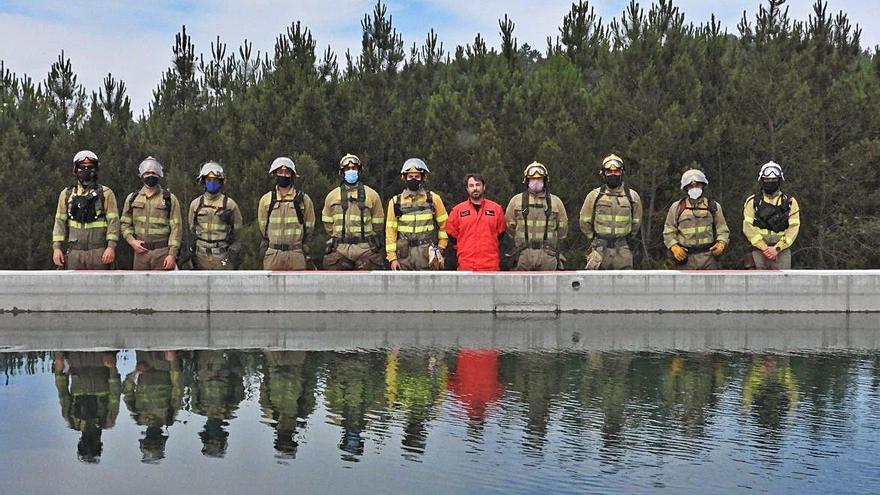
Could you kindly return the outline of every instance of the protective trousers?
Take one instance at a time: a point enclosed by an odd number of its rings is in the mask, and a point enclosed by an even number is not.
[[[164,259],[169,255],[169,247],[157,248],[159,249],[150,250],[144,253],[134,253],[134,257],[133,270],[163,270]]]
[[[616,247],[597,247],[591,249],[599,249],[602,255],[602,262],[598,269],[602,270],[616,270],[633,269],[633,255],[630,249],[627,245],[623,244]]]
[[[429,245],[425,244],[424,245],[414,246],[410,247],[406,257],[402,257],[398,258],[402,270],[430,270],[428,248],[429,250]],[[398,255],[400,255],[402,251],[398,250]]]
[[[702,270],[719,269],[719,264],[715,257],[708,252],[704,252],[702,253],[697,253],[689,254],[685,261],[683,263],[677,264],[676,268],[683,270]]]
[[[327,270],[380,270],[384,268],[384,250],[374,253],[371,249],[369,244],[365,242],[354,244],[338,244],[334,251],[324,256],[323,261],[323,267]]]
[[[544,249],[534,249],[528,248],[521,251],[516,265],[514,270],[519,271],[550,271],[562,269],[562,263],[558,260],[556,255],[551,253]]]
[[[224,260],[228,260],[226,254],[211,254],[195,253],[195,269],[200,270],[234,270],[233,264],[228,261],[224,264]]]
[[[752,256],[754,263],[754,269],[763,270],[784,270],[791,269],[791,253],[790,249],[786,249],[779,252],[776,260],[769,260],[760,250],[754,249],[752,251]]]
[[[263,270],[278,270],[282,271],[297,270],[304,270],[307,268],[305,255],[302,249],[294,249],[285,251],[274,249],[270,247],[267,250],[263,260]]]
[[[103,263],[101,259],[105,248],[101,247],[96,249],[82,250],[72,249],[68,251],[66,258],[66,265],[68,270],[106,270],[111,269],[109,265]]]

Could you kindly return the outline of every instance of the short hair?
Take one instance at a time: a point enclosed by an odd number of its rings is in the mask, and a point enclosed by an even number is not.
[[[469,173],[465,175],[464,182],[466,187],[470,179],[473,179],[480,182],[483,186],[486,186],[486,182],[482,175],[478,173]]]

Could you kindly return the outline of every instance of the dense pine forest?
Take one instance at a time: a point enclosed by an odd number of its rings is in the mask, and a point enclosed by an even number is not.
[[[0,217],[0,269],[51,269],[51,229],[59,190],[74,182],[70,160],[79,149],[93,149],[101,159],[100,182],[115,190],[119,202],[139,185],[136,165],[149,154],[164,163],[168,185],[185,205],[201,192],[194,179],[202,162],[218,160],[227,171],[227,193],[243,206],[246,268],[257,268],[256,201],[273,185],[266,168],[276,156],[292,156],[301,176],[301,186],[320,208],[328,191],[338,183],[337,163],[344,153],[355,153],[367,164],[366,181],[387,199],[403,187],[397,173],[406,157],[423,157],[433,172],[428,184],[449,206],[465,198],[463,174],[478,171],[488,179],[488,196],[505,206],[512,195],[522,190],[522,169],[535,159],[549,166],[551,191],[565,201],[573,229],[566,244],[567,268],[581,268],[586,241],[577,227],[578,212],[588,191],[600,185],[599,162],[612,151],[625,159],[627,183],[641,194],[646,206],[636,265],[643,268],[662,267],[667,257],[661,233],[667,207],[680,196],[679,177],[685,169],[700,167],[709,177],[708,193],[722,205],[733,234],[731,250],[722,257],[723,266],[737,268],[748,247],[741,233],[743,200],[756,191],[758,167],[771,159],[786,167],[785,189],[800,201],[803,226],[792,251],[795,268],[880,268],[880,192],[880,49],[862,47],[857,20],[818,0],[809,19],[790,18],[784,0],[766,0],[754,17],[744,16],[732,32],[715,20],[690,19],[671,0],[660,0],[645,8],[634,1],[614,19],[600,19],[588,1],[576,2],[543,48],[517,42],[516,21],[500,13],[498,43],[479,34],[466,46],[444,47],[433,30],[421,41],[403,40],[383,3],[364,15],[361,53],[337,54],[314,38],[307,27],[296,21],[278,36],[272,53],[256,53],[249,44],[233,48],[220,39],[203,48],[194,46],[184,27],[169,44],[170,67],[160,76],[149,107],[138,116],[132,110],[125,83],[109,75],[95,92],[77,83],[76,63],[61,53],[42,81],[0,64],[0,184],[6,209]],[[320,255],[324,231],[311,239],[313,255]],[[130,267],[130,257],[121,251],[118,266]]]

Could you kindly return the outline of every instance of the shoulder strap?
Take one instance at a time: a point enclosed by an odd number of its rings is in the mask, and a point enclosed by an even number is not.
[[[357,198],[358,204],[360,211],[360,234],[362,240],[366,234],[365,229],[364,219],[366,211],[366,197],[365,188],[362,182],[358,181]]]
[[[139,189],[129,194],[128,199],[127,197],[128,208],[126,211],[128,216],[131,217],[133,210],[133,203],[139,193]]]
[[[547,189],[545,184],[545,220],[543,236],[545,243],[548,237],[548,233],[550,218],[552,215],[552,197],[550,193]]]
[[[676,225],[678,225],[680,220],[680,217],[687,208],[687,200],[686,198],[682,198],[678,203],[676,217]]]
[[[630,204],[631,228],[634,221],[634,206],[635,206],[631,190],[624,182],[623,186],[625,195]]]
[[[402,192],[393,198],[393,207],[395,215],[395,217],[399,220],[402,214],[402,209],[400,205],[401,200],[402,196]]]
[[[606,195],[606,189],[604,185],[597,189],[598,191],[592,206],[591,224],[595,238],[595,228],[596,212],[596,208],[601,197],[601,196]]]
[[[521,195],[521,209],[524,221],[524,236],[526,244],[528,244],[529,240],[528,218],[530,206],[529,195],[528,190],[524,190]]]
[[[307,240],[307,230],[304,218],[304,209],[303,205],[304,199],[304,194],[302,190],[297,190],[293,200],[294,204],[295,211],[299,222],[303,229],[302,242],[304,245]]]
[[[437,220],[437,216],[436,207],[433,200],[433,196],[431,191],[426,190],[426,202],[430,205],[432,212],[432,221],[434,228],[434,241],[439,243],[439,236],[440,228],[439,223]]]

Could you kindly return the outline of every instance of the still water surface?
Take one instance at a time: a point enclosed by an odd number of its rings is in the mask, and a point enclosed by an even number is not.
[[[622,317],[627,327],[613,333],[614,317],[588,324],[583,316],[507,320],[478,316],[473,327],[448,330],[458,317],[426,316],[417,329],[396,328],[387,317],[367,316],[339,320],[317,316],[305,325],[271,315],[197,322],[135,316],[102,325],[86,321],[77,336],[47,325],[54,316],[0,317],[0,445],[0,493],[453,493],[729,493],[733,492],[880,493],[880,350],[876,318],[815,317],[775,333],[766,331],[767,318],[739,316],[712,325],[680,315]],[[247,349],[217,346],[217,338],[231,344],[249,339]],[[150,328],[191,327],[192,332],[144,331]],[[261,327],[242,337],[242,327]],[[39,349],[39,341],[56,347]]]

